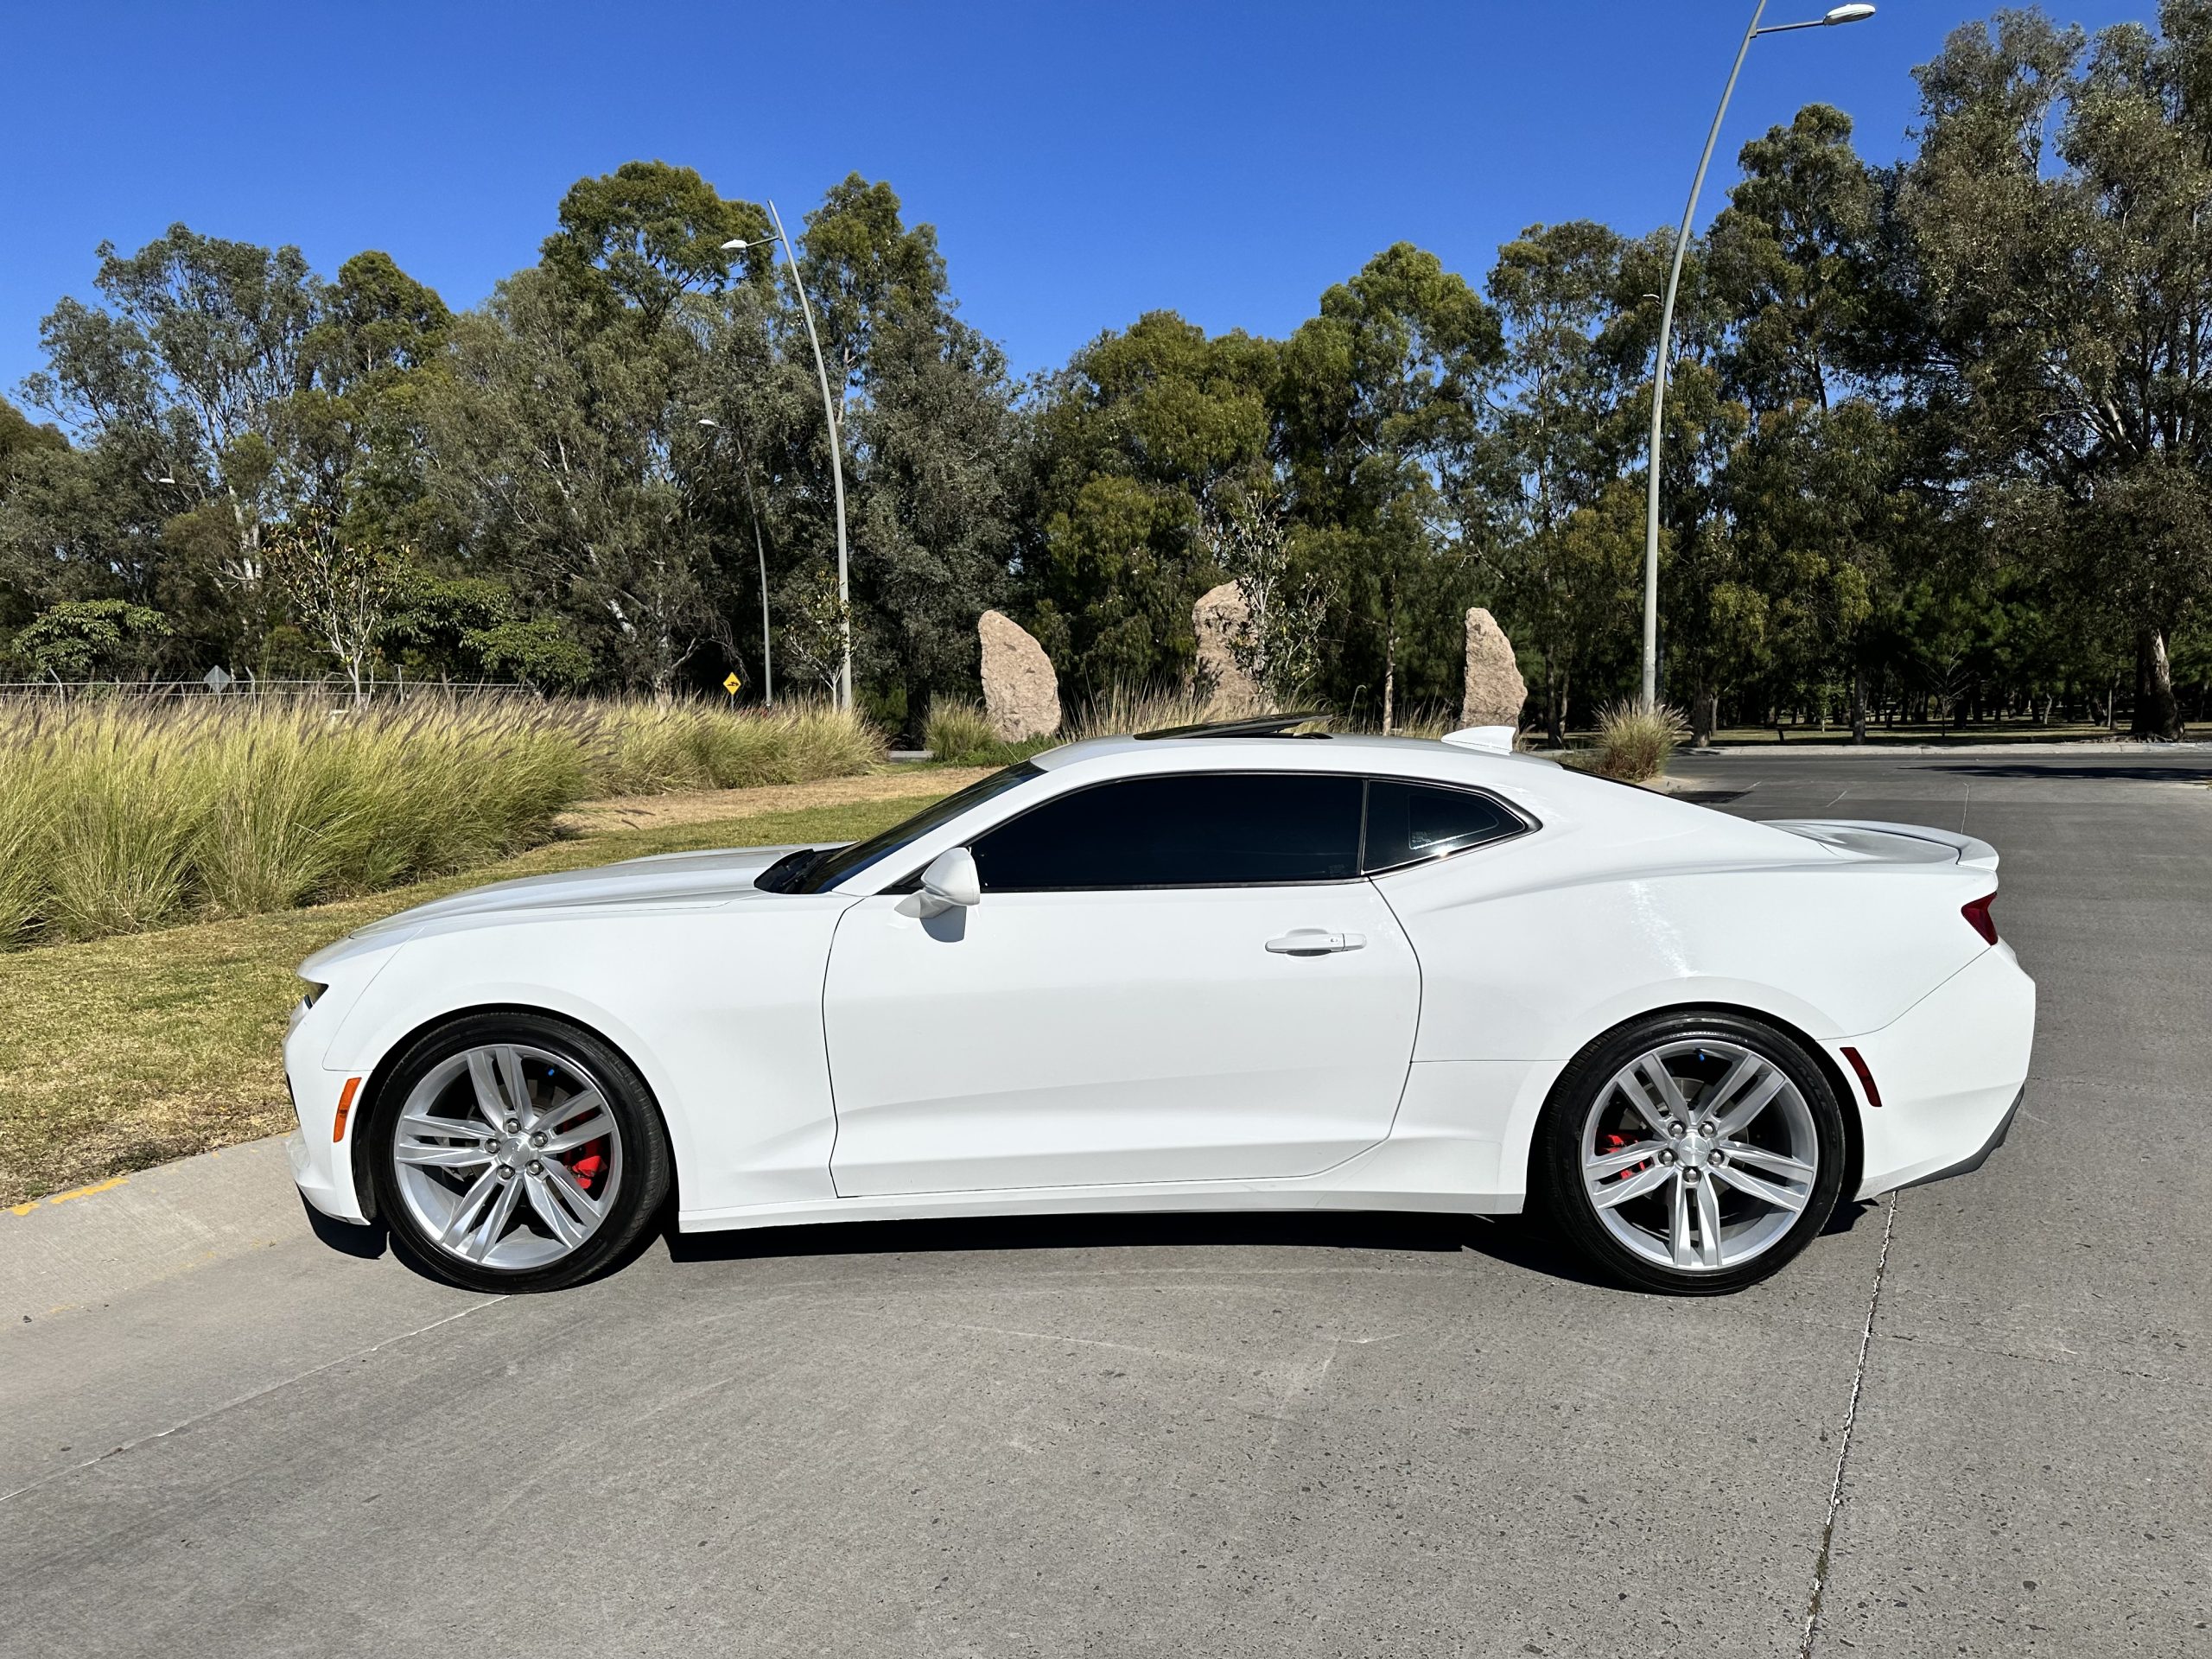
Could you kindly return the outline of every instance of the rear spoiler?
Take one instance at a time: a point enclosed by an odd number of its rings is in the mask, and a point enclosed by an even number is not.
[[[1999,854],[1990,843],[1967,836],[1925,826],[1864,821],[1807,820],[1788,821],[1769,820],[1767,825],[1816,841],[1840,855],[1891,862],[1955,862],[1961,867],[1993,873],[1998,868]]]
[[[1480,752],[1510,754],[1514,751],[1517,728],[1510,724],[1466,728],[1445,734],[1440,741],[1452,746]]]

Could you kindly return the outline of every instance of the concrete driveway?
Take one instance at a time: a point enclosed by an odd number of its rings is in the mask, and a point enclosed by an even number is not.
[[[1852,1211],[1779,1280],[1723,1301],[1662,1301],[1586,1282],[1521,1224],[1300,1218],[878,1227],[658,1243],[620,1276],[553,1299],[473,1298],[313,1236],[267,1144],[140,1175],[125,1185],[0,1222],[0,1654],[1631,1655],[2208,1654],[2212,1621],[2212,754],[1850,754],[1790,750],[1688,760],[1679,772],[1731,812],[1923,821],[1983,836],[2005,855],[1998,918],[2043,988],[2036,1072],[2009,1144],[1978,1174]]]

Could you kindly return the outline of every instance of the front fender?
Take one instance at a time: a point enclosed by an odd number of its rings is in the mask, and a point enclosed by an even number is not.
[[[495,925],[427,929],[410,941],[343,1014],[321,1060],[326,1074],[371,1076],[420,1033],[458,1015],[492,1007],[529,1008],[587,1026],[628,1057],[652,1090],[668,1129],[684,1209],[832,1198],[829,1163],[835,1128],[821,1016],[821,988],[836,915],[851,901],[794,894],[793,904],[646,913],[602,912],[503,918]]]

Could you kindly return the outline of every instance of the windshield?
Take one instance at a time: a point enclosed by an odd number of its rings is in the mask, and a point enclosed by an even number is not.
[[[788,855],[756,878],[756,885],[768,891],[817,893],[883,860],[979,804],[1043,775],[1039,768],[1025,761],[988,776],[931,804],[916,815],[869,839],[836,849],[806,850]]]

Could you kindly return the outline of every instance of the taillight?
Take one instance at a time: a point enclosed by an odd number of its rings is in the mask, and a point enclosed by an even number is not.
[[[1974,929],[1989,944],[1993,945],[1999,942],[1998,930],[1990,914],[1990,906],[1996,895],[1991,893],[1962,906],[1961,913]]]

